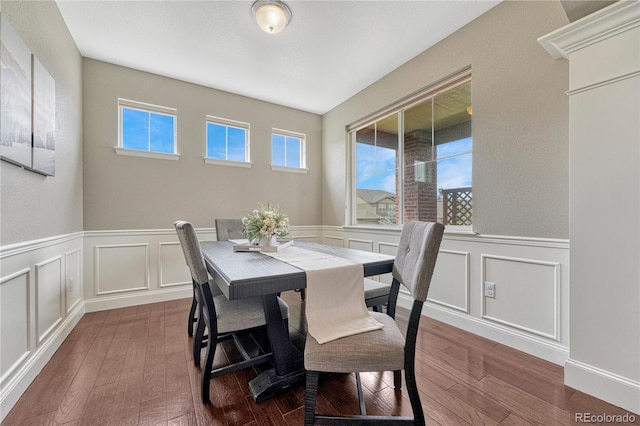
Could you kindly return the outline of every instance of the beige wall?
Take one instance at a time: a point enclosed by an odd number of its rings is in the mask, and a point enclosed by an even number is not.
[[[569,238],[569,197],[568,101],[565,92],[568,87],[568,67],[565,61],[555,61],[537,44],[537,38],[568,23],[566,15],[559,2],[504,2],[326,114],[323,120],[323,165],[322,224],[327,225],[341,225],[345,223],[346,180],[348,175],[345,126],[362,118],[465,67],[471,66],[473,75],[472,91],[474,152],[473,164],[474,196],[474,231],[485,234],[549,238]]]
[[[196,227],[213,227],[215,217],[240,217],[255,207],[257,202],[279,204],[281,211],[288,214],[293,225],[317,224],[321,222],[320,204],[321,192],[321,117],[316,115],[168,78],[85,58],[83,62],[84,102],[84,230],[144,229],[169,229],[177,218],[192,221]],[[170,107],[177,109],[177,133],[179,161],[172,161],[116,155],[113,148],[118,145],[117,97]],[[254,164],[251,169],[205,164],[203,160],[205,149],[205,115],[211,115],[250,123],[251,159]],[[307,134],[307,174],[272,171],[270,164],[271,153],[270,136],[273,127]]]
[[[55,177],[45,177],[6,162],[0,161],[0,246],[10,244],[83,231],[82,202],[82,72],[81,58],[54,1],[27,2],[7,1],[0,2],[2,14],[6,16],[27,46],[55,79],[56,101],[56,166]]]

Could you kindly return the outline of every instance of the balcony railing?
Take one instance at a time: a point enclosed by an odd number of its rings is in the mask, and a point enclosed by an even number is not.
[[[473,218],[472,199],[472,187],[466,187],[464,188],[456,188],[444,190],[442,191],[443,201],[443,223],[446,225],[454,225],[471,226]]]

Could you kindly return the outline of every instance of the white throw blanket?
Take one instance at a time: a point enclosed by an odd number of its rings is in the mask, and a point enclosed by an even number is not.
[[[263,253],[304,270],[306,274],[306,316],[308,331],[320,344],[343,337],[383,328],[382,324],[371,318],[365,304],[364,295],[363,266],[345,259],[293,246],[278,252]]]

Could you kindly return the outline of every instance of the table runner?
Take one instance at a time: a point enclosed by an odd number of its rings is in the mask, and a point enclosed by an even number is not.
[[[362,264],[352,262],[346,259],[293,246],[281,251],[265,253],[265,254],[304,270],[306,274],[306,307],[305,312],[309,334],[321,344],[343,337],[382,328],[383,324],[371,318],[365,304],[364,297],[364,269]]]

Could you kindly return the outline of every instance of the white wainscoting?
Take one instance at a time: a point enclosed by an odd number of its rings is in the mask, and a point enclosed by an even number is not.
[[[90,312],[165,301],[192,296],[191,279],[175,229],[146,230],[86,231],[84,241],[85,252],[94,254],[84,258],[84,299],[86,312]],[[215,229],[202,229],[197,231],[201,240],[215,240]]]
[[[86,311],[90,312],[191,297],[192,293],[191,278],[174,228],[173,229],[149,230],[85,231],[84,248],[86,253],[94,253],[94,256],[84,256],[84,302]],[[302,226],[292,228],[292,237],[313,242],[320,241],[323,227]],[[216,240],[215,228],[202,228],[196,230],[201,241]]]
[[[84,305],[81,292],[82,282],[83,232],[0,247],[0,422],[60,346],[84,313]]]
[[[116,308],[191,297],[191,279],[174,229],[161,230],[91,231],[0,248],[1,273],[0,280],[0,336],[2,343],[0,369],[0,420],[8,412],[85,312]],[[569,241],[451,234],[445,234],[428,299],[422,312],[434,318],[558,364],[563,364],[568,359],[568,275]],[[395,255],[400,233],[398,229],[315,226],[292,227],[292,238]],[[488,280],[496,284],[496,299],[485,299],[482,285]],[[215,240],[215,228],[197,229],[200,240]],[[412,300],[406,289],[402,289],[399,299],[400,306],[411,307]],[[389,283],[390,273],[378,278]]]
[[[569,242],[564,240],[538,239],[446,233],[442,243],[428,298],[423,313],[436,319],[528,353],[563,366],[568,358],[569,306],[568,302],[569,276]],[[324,243],[334,244],[342,239],[345,247],[365,249],[395,256],[400,230],[353,227],[324,227]],[[410,309],[413,300],[406,289],[402,289],[398,301],[399,305]],[[487,281],[496,284],[495,298],[484,297],[484,285]],[[383,281],[390,282],[390,277],[381,277]]]

